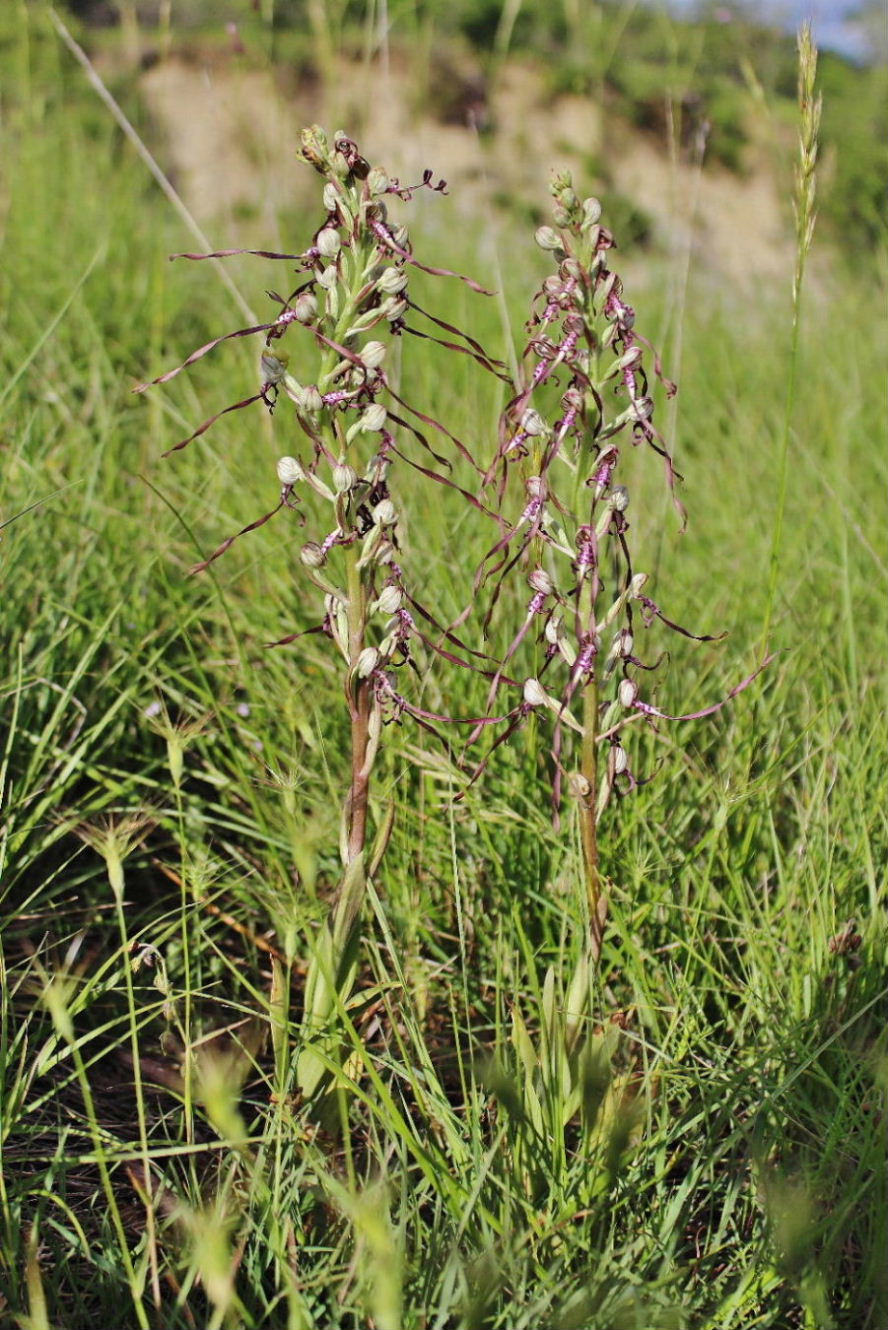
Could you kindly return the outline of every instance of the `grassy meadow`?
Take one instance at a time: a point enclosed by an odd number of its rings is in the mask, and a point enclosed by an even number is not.
[[[682,535],[653,457],[625,448],[635,560],[668,619],[725,640],[699,643],[652,627],[646,656],[669,651],[652,693],[664,713],[685,715],[726,697],[770,649],[776,656],[751,686],[710,717],[631,728],[632,767],[645,784],[607,806],[598,831],[610,909],[588,1017],[574,1029],[569,996],[589,930],[577,814],[568,798],[553,826],[549,729],[532,721],[496,750],[471,786],[455,729],[444,747],[406,715],[386,729],[371,796],[371,834],[391,820],[391,837],[365,902],[357,986],[337,1012],[344,1041],[335,1129],[318,1130],[296,1086],[307,960],[340,874],[340,815],[349,780],[348,717],[333,647],[318,633],[273,650],[267,643],[317,627],[324,610],[297,553],[316,528],[283,511],[194,578],[187,570],[277,502],[276,459],[301,447],[289,401],[232,413],[172,458],[160,455],[223,407],[256,391],[257,343],[233,339],[149,394],[132,388],[249,319],[211,264],[169,263],[170,253],[201,248],[55,30],[47,5],[4,2],[0,19],[0,872],[0,1324],[35,1330],[374,1327],[378,1330],[882,1329],[888,1317],[885,1265],[886,531],[884,222],[865,208],[852,224],[826,191],[845,169],[839,150],[824,155],[824,227],[814,235],[793,352],[792,246],[779,277],[722,280],[662,244],[616,251],[629,302],[681,388],[671,402],[657,389],[657,419],[674,446],[690,525]],[[546,263],[533,238],[546,198],[483,210],[467,225],[452,167],[448,194],[403,205],[417,257],[497,288],[489,300],[455,280],[415,275],[417,301],[509,361]],[[492,531],[459,494],[398,471],[404,569],[446,623],[465,607]],[[506,392],[470,359],[404,336],[396,370],[402,391],[488,460]],[[281,123],[275,156],[315,202],[207,224],[212,243],[302,251],[323,219],[319,185],[294,157],[300,124]],[[80,29],[65,17],[161,168],[166,148],[125,62],[103,64],[121,33]],[[487,681],[428,656],[417,685],[429,713],[481,715]],[[275,316],[265,290],[289,290],[289,265],[236,256],[225,272],[260,322]],[[774,165],[791,233],[793,113],[762,78],[762,96],[788,147]],[[650,83],[650,61],[615,29],[611,64]],[[262,61],[285,59],[292,36],[250,21]],[[522,622],[528,588],[506,584],[497,621]],[[429,43],[436,11],[403,17],[404,41]],[[698,28],[673,26],[676,57],[697,51]],[[200,45],[201,29],[178,32],[174,7],[162,40]],[[329,25],[310,40],[346,43],[345,29]],[[575,62],[552,65],[575,87]]]

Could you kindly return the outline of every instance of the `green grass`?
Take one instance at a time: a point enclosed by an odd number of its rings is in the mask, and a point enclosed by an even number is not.
[[[193,243],[47,30],[21,7],[4,52],[0,234],[0,565],[2,569],[2,1021],[0,1025],[0,1318],[19,1326],[342,1326],[611,1330],[621,1327],[878,1327],[884,1323],[885,877],[885,589],[882,284],[874,268],[807,293],[772,644],[780,654],[759,682],[716,717],[639,734],[633,760],[654,779],[608,812],[601,844],[613,895],[591,1029],[570,1030],[568,990],[583,952],[579,847],[569,810],[557,835],[549,818],[544,735],[523,731],[458,804],[459,770],[408,723],[392,730],[373,809],[377,821],[394,798],[395,826],[367,921],[359,991],[342,1015],[352,1049],[338,1141],[312,1133],[293,1093],[306,944],[338,875],[337,824],[349,766],[340,681],[319,637],[272,652],[263,643],[317,622],[318,607],[299,582],[299,529],[280,520],[243,540],[198,580],[183,576],[193,562],[276,501],[275,458],[292,447],[287,415],[227,417],[181,455],[160,462],[161,451],[254,382],[254,353],[234,342],[146,401],[129,388],[241,318],[206,267],[167,264],[166,255]],[[631,479],[637,566],[657,570],[654,594],[668,615],[698,631],[731,630],[721,646],[677,642],[657,699],[665,711],[690,711],[721,697],[754,666],[766,607],[791,326],[787,287],[744,299],[693,280],[686,303],[677,438],[691,528],[681,537],[641,457]],[[426,599],[456,611],[490,537],[447,495],[410,509],[408,564]],[[497,396],[474,372],[412,341],[402,359],[416,399],[461,435],[494,439]],[[479,273],[483,263],[439,199],[415,241],[432,261]],[[540,266],[527,236],[509,234],[505,298],[518,326]],[[498,311],[455,286],[435,286],[451,323],[480,319],[481,340],[498,347]],[[135,814],[148,819],[116,882],[106,829]],[[635,301],[643,330],[671,326],[656,266]],[[473,715],[481,690],[433,673],[426,696]],[[279,273],[255,261],[231,269],[257,310]],[[159,1093],[152,1068],[204,1038],[180,1082]],[[851,919],[860,942],[835,942]]]

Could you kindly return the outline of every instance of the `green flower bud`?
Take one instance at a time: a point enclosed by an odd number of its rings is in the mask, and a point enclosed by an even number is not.
[[[278,478],[282,485],[291,486],[304,479],[305,473],[301,463],[296,459],[290,456],[284,456],[278,460],[276,468]]]
[[[610,750],[609,754],[608,765],[614,776],[620,775],[626,772],[629,766],[628,757],[625,749],[619,745],[615,745]]]
[[[364,478],[372,485],[379,485],[384,481],[391,464],[389,458],[380,453],[375,456],[369,461]]]
[[[537,679],[533,677],[530,677],[525,680],[523,688],[523,694],[524,702],[531,707],[536,707],[548,705],[549,699],[547,694]]]
[[[298,409],[307,414],[316,414],[323,408],[323,402],[317,385],[311,384],[296,388],[291,395]]]
[[[636,599],[641,593],[649,579],[647,573],[640,572],[633,575],[631,582],[631,596]]]
[[[388,189],[390,183],[388,175],[382,168],[374,167],[370,172],[367,181],[371,195],[380,195],[385,193]]]
[[[602,301],[606,301],[613,291],[618,296],[621,294],[622,288],[618,275],[613,271],[609,271],[603,279],[598,284],[596,290],[596,294]]]
[[[631,655],[634,644],[634,640],[632,632],[627,628],[622,628],[614,636],[610,655],[616,658],[626,658]]]
[[[550,645],[557,646],[564,636],[564,626],[561,617],[557,615],[553,615],[546,622],[544,629],[544,635],[546,640]]]
[[[583,200],[583,216],[582,229],[587,230],[599,222],[602,212],[602,207],[600,201],[594,197],[589,197]]]
[[[359,353],[360,360],[365,367],[369,369],[377,369],[383,362],[387,353],[387,348],[385,344],[379,341],[371,341],[364,346]]]
[[[330,168],[334,174],[342,180],[346,180],[351,173],[351,169],[345,155],[341,151],[336,151],[330,155]]]
[[[521,428],[529,437],[540,437],[548,434],[548,428],[545,421],[538,411],[532,408],[528,408],[523,414],[521,418]]]
[[[361,431],[370,433],[382,430],[385,424],[387,416],[386,408],[382,403],[374,402],[364,411],[359,421]]]
[[[577,659],[577,651],[574,645],[564,633],[556,643],[559,654],[571,670],[575,664]]]
[[[346,609],[338,596],[328,592],[324,597],[325,615],[334,642],[348,661],[348,625]]]
[[[388,499],[383,499],[377,504],[373,510],[373,520],[376,525],[380,527],[389,527],[395,524],[397,520],[397,512],[393,503]]]
[[[632,706],[638,695],[638,688],[634,681],[625,677],[619,684],[618,693],[619,702],[624,708],[628,708]]]
[[[322,173],[326,170],[328,159],[328,145],[325,133],[319,125],[314,125],[309,128],[303,129],[300,136],[301,148],[301,154],[306,161]]]
[[[319,232],[315,243],[321,255],[326,258],[334,258],[339,252],[341,248],[341,239],[338,230],[332,227],[326,227]]]
[[[564,246],[562,238],[551,226],[542,226],[536,230],[534,238],[538,246],[544,250],[551,251],[559,251],[564,252]]]
[[[618,360],[617,365],[619,369],[625,369],[636,365],[641,361],[643,354],[643,348],[637,345],[632,347]]]
[[[172,730],[167,734],[167,758],[173,783],[176,788],[180,787],[184,769],[184,746],[180,734]]]
[[[407,301],[396,297],[390,297],[381,305],[381,311],[388,322],[394,322],[401,318],[405,315],[408,308]]]
[[[317,284],[326,291],[331,291],[336,287],[338,280],[338,274],[335,265],[331,266],[319,272],[316,278]]]
[[[381,564],[386,561],[383,556],[388,544],[382,527],[374,524],[365,536],[362,543],[360,556],[357,565],[359,570],[375,564]]]
[[[536,568],[529,574],[528,579],[529,584],[534,591],[547,595],[553,594],[554,588],[554,584],[548,572],[541,568]]]
[[[375,699],[368,720],[368,744],[365,762],[370,762],[371,758],[375,753],[382,733],[383,723],[382,709]]]
[[[287,374],[288,357],[284,354],[276,355],[264,350],[260,357],[260,367],[264,383],[268,385],[275,385],[280,383]]]
[[[304,545],[300,551],[300,557],[301,561],[306,567],[316,569],[322,567],[326,562],[326,555],[321,545],[316,542],[309,542]]]
[[[333,479],[336,495],[347,493],[353,489],[357,481],[357,474],[354,468],[346,463],[340,462],[333,469]]]
[[[608,496],[608,503],[610,508],[618,512],[624,512],[628,507],[630,502],[628,488],[623,485],[616,485],[612,487]]]
[[[318,302],[312,291],[304,291],[297,299],[293,307],[296,320],[303,325],[311,324],[317,316]]]
[[[378,665],[380,658],[379,652],[376,648],[372,647],[365,647],[359,654],[356,667],[356,673],[359,679],[366,679],[371,675]]]
[[[403,599],[401,589],[392,583],[383,588],[376,602],[376,607],[379,612],[386,615],[394,615],[400,607]]]
[[[380,276],[376,284],[378,290],[383,293],[391,295],[398,294],[404,290],[408,284],[408,276],[403,267],[395,265],[386,268]]]
[[[328,213],[333,213],[339,209],[341,198],[340,191],[334,183],[329,181],[324,185],[323,192],[323,203],[325,208]]]

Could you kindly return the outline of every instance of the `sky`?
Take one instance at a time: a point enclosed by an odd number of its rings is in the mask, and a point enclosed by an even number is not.
[[[863,7],[863,0],[725,0],[723,7],[726,13],[742,10],[766,23],[779,26],[794,32],[807,17],[812,19],[815,40],[821,48],[837,50],[851,57],[866,57],[868,44],[862,32],[851,20],[853,15]],[[672,0],[675,8],[685,10],[697,8],[697,0]]]

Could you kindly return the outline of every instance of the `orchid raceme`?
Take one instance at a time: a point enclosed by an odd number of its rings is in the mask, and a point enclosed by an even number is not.
[[[322,618],[315,631],[327,635],[342,659],[351,733],[351,780],[343,811],[341,845],[344,870],[333,914],[317,946],[306,990],[306,1047],[299,1077],[304,1094],[313,1098],[326,1083],[334,1045],[312,1048],[351,989],[354,948],[365,884],[370,782],[385,724],[407,713],[428,728],[451,719],[415,705],[395,681],[395,670],[427,649],[448,662],[493,676],[498,665],[481,650],[470,648],[411,593],[402,567],[399,539],[400,515],[389,484],[390,470],[399,462],[430,482],[454,489],[493,525],[497,514],[451,478],[452,464],[440,449],[455,450],[481,481],[483,470],[463,442],[392,389],[386,369],[391,342],[408,332],[470,357],[486,371],[507,380],[505,366],[487,355],[479,342],[412,303],[409,288],[411,268],[445,278],[459,275],[420,262],[413,254],[407,228],[389,221],[386,199],[409,201],[417,189],[445,190],[427,171],[417,186],[404,186],[367,162],[351,139],[338,132],[330,143],[317,126],[302,133],[301,158],[323,176],[324,218],[309,247],[299,255],[252,251],[257,256],[296,264],[298,282],[287,298],[271,293],[281,308],[275,319],[225,334],[196,350],[177,368],[152,381],[163,384],[229,339],[263,335],[258,390],[211,417],[170,451],[182,448],[206,432],[222,414],[262,403],[272,413],[283,399],[293,403],[297,428],[275,468],[280,488],[276,506],[221,544],[196,572],[223,554],[237,538],[286,513],[301,519],[307,496],[327,514],[326,525],[300,546],[303,574],[322,596]],[[301,383],[291,371],[288,348],[293,337],[310,338],[316,347],[316,381]],[[469,278],[459,278],[477,293],[484,290]],[[280,639],[279,646],[295,641],[297,634]]]
[[[497,740],[501,742],[532,713],[552,712],[553,796],[557,816],[564,781],[578,802],[587,883],[592,955],[599,955],[607,906],[600,877],[597,826],[612,794],[631,791],[637,783],[623,739],[625,727],[638,720],[672,719],[641,697],[643,676],[657,666],[641,657],[637,636],[656,621],[699,642],[719,639],[691,633],[666,618],[646,591],[648,576],[634,567],[629,536],[629,491],[618,480],[621,448],[644,445],[660,457],[682,525],[686,514],[674,491],[679,477],[666,443],[653,424],[654,406],[644,362],[649,345],[635,329],[635,312],[625,300],[621,280],[610,265],[615,239],[601,223],[601,206],[596,198],[579,199],[566,172],[553,178],[554,226],[539,227],[536,244],[552,255],[556,267],[536,294],[529,322],[522,383],[502,414],[499,447],[485,477],[489,487],[495,485],[504,511],[510,502],[518,509],[484,559],[476,577],[476,588],[491,586],[488,622],[497,614],[503,583],[523,571],[529,592],[524,619],[506,649],[489,691],[488,706],[492,708],[509,671],[520,675],[521,654],[529,649],[539,667],[524,679],[522,697]],[[654,373],[670,396],[676,387],[663,376],[658,357],[652,352]],[[565,732],[573,732],[579,752],[573,765],[566,751]],[[513,475],[520,484],[520,498],[512,501]],[[726,698],[694,716],[720,709]],[[750,683],[754,674],[732,691],[732,696]]]

